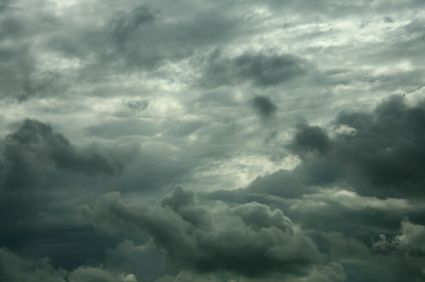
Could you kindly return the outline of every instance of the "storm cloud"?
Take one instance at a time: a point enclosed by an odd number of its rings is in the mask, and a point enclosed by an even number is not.
[[[79,0],[0,0],[0,281],[117,282],[185,282],[189,281],[288,282],[425,281],[425,189],[425,137],[424,0],[343,2],[334,0],[266,1],[148,0],[143,1]]]
[[[162,201],[162,207],[137,206],[126,205],[116,194],[108,195],[94,207],[83,210],[84,216],[88,216],[97,227],[103,229],[107,232],[119,232],[125,229],[128,235],[146,232],[151,236],[157,246],[165,250],[170,259],[176,263],[199,272],[211,272],[219,270],[231,271],[246,276],[261,276],[277,272],[289,274],[306,274],[309,267],[320,261],[320,256],[313,242],[307,237],[279,210],[272,210],[266,206],[256,203],[248,203],[232,208],[227,208],[211,213],[206,206],[199,205],[192,194],[179,188]]]

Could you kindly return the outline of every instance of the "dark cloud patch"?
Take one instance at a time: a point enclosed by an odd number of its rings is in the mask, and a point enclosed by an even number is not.
[[[0,281],[113,282],[156,281],[334,282],[351,281],[423,281],[425,249],[424,160],[425,102],[413,103],[423,92],[424,33],[423,0],[342,2],[333,0],[317,1],[306,0],[222,1],[195,0],[124,1],[118,5],[110,0],[66,1],[0,0],[0,103],[4,112],[1,117],[4,140],[0,141]],[[409,100],[399,96],[392,97],[371,111],[354,110],[381,98],[386,93],[409,93]],[[7,127],[20,116],[34,116],[37,120],[26,120],[10,133]],[[38,120],[52,120],[72,136],[65,136],[49,125]],[[341,112],[328,126],[319,126],[343,106],[350,110]],[[267,128],[259,134],[254,111]],[[300,120],[310,120],[312,125],[306,124],[287,130]],[[295,134],[291,143],[286,141],[291,131]]]
[[[288,147],[302,156],[304,162],[293,171],[285,174],[277,181],[271,181],[261,180],[265,183],[275,183],[265,190],[269,191],[284,190],[286,179],[297,179],[293,183],[299,183],[299,179],[305,180],[308,186],[337,184],[351,187],[361,194],[383,197],[423,197],[424,193],[422,188],[425,181],[423,174],[425,152],[423,148],[425,125],[425,112],[422,102],[414,106],[407,106],[402,96],[394,96],[377,107],[373,113],[355,112],[341,112],[334,122],[334,127],[347,129],[331,139],[322,128],[311,126],[303,126],[297,129],[293,143]],[[316,152],[320,154],[306,154],[310,152]],[[273,174],[270,179],[275,178],[277,174]]]
[[[78,192],[69,189],[97,189],[93,182],[97,179],[104,179],[105,175],[116,176],[121,173],[123,168],[122,164],[116,157],[98,149],[90,148],[82,150],[75,148],[65,136],[54,131],[51,126],[36,120],[27,119],[19,125],[16,131],[7,135],[1,143],[0,174],[0,207],[2,231],[0,235],[0,246],[7,246],[31,255],[45,255],[53,258],[64,267],[73,266],[78,262],[83,262],[88,258],[97,259],[99,254],[105,247],[116,242],[114,238],[97,239],[90,247],[79,248],[87,240],[99,237],[96,233],[73,222],[70,215],[73,209],[70,205],[70,200],[82,196],[73,194]],[[63,250],[67,250],[68,255],[63,257]]]
[[[320,261],[320,256],[314,244],[279,210],[273,210],[266,206],[256,203],[248,203],[232,208],[224,207],[213,212],[205,206],[194,203],[193,195],[178,188],[174,193],[163,200],[163,208],[156,207],[129,205],[125,204],[115,195],[109,195],[94,206],[84,211],[85,217],[99,228],[111,232],[115,230],[128,230],[129,234],[135,234],[146,231],[153,239],[157,246],[166,251],[170,259],[182,267],[202,272],[228,271],[237,273],[247,276],[261,276],[278,273],[305,275],[309,268]]]
[[[327,152],[331,147],[331,141],[327,134],[324,130],[317,126],[301,125],[298,129],[294,138],[294,140],[291,146],[293,150],[301,154],[314,152],[323,154]]]
[[[219,51],[215,51],[206,59],[204,72],[201,81],[201,85],[208,87],[217,87],[225,85],[234,85],[243,82],[250,82],[255,85],[261,87],[265,87],[278,85],[302,76],[306,74],[308,70],[307,63],[302,59],[296,56],[284,54],[278,54],[267,52],[247,52],[235,57],[226,57]]]
[[[402,227],[399,231],[400,220],[405,216],[417,216],[423,213],[423,208],[403,207],[403,200],[381,200],[374,198],[353,196],[352,192],[330,191],[327,195],[322,192],[315,194],[304,195],[291,199],[272,196],[271,194],[261,194],[245,189],[234,191],[218,191],[205,195],[210,199],[220,200],[228,204],[232,203],[238,205],[254,200],[258,201],[270,207],[283,209],[293,221],[301,223],[309,236],[313,239],[321,253],[325,255],[330,261],[341,264],[347,281],[402,281],[403,277],[407,277],[411,280],[422,278],[422,268],[423,254],[419,250],[420,243],[423,238],[423,225],[403,221]],[[400,238],[404,238],[405,244],[395,243],[400,241]],[[338,193],[347,195],[339,199]],[[379,234],[385,234],[381,239],[377,239]]]
[[[276,105],[267,97],[263,96],[256,96],[252,101],[252,105],[255,110],[260,117],[264,119],[268,119],[272,117],[278,109]]]
[[[27,119],[22,124],[15,132],[10,134],[5,138],[4,145],[4,154],[5,158],[10,165],[10,169],[6,181],[6,185],[15,186],[20,186],[21,181],[27,181],[32,178],[31,170],[37,167],[52,165],[59,169],[63,169],[88,174],[96,174],[100,173],[109,174],[114,174],[118,173],[122,170],[122,166],[117,160],[102,154],[94,149],[89,149],[85,151],[78,151],[72,145],[62,134],[55,132],[51,126],[36,120]]]

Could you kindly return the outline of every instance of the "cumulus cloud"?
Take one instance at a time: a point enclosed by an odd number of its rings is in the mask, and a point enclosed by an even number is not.
[[[314,243],[278,209],[272,210],[267,206],[256,203],[248,203],[233,208],[223,207],[212,213],[206,206],[196,204],[192,194],[178,188],[174,193],[163,200],[163,207],[131,205],[126,204],[115,194],[108,195],[93,207],[89,207],[83,210],[83,215],[89,219],[98,228],[112,233],[126,230],[125,234],[129,236],[146,232],[150,235],[159,248],[164,249],[170,259],[183,267],[201,272],[228,271],[250,277],[261,276],[276,273],[294,274],[301,275],[307,273],[310,267],[320,262],[320,255]]]

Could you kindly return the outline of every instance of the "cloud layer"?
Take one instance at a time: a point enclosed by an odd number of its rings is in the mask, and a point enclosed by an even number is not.
[[[0,241],[0,281],[118,282],[153,281],[157,282],[188,281],[290,282],[425,281],[425,175],[425,130],[424,45],[425,2],[421,0],[344,2],[335,0],[231,1],[184,0],[177,3],[169,0],[145,1],[75,0],[0,0]]]

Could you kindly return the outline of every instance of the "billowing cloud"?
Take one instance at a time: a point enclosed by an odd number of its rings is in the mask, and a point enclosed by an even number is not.
[[[112,0],[0,0],[0,227],[0,281],[88,281],[149,282],[188,281],[291,282],[424,281],[424,250],[425,202],[423,185],[425,118],[423,0],[346,2],[333,0],[237,1],[182,0],[177,3],[169,0],[121,1],[119,6]]]
[[[3,146],[4,156],[5,160],[4,165],[10,168],[6,168],[5,185],[14,187],[24,185],[22,182],[32,183],[33,179],[38,177],[36,171],[44,166],[53,166],[59,169],[69,170],[88,174],[99,173],[112,174],[119,173],[122,169],[122,165],[111,157],[105,156],[98,152],[94,148],[86,151],[78,152],[62,134],[54,132],[51,126],[35,120],[26,119],[22,124],[15,132],[10,134],[5,138]]]
[[[270,189],[280,190],[290,189],[297,190],[297,183],[302,182],[301,186],[328,185],[339,185],[351,187],[361,194],[385,197],[411,196],[416,197],[422,197],[422,184],[424,180],[421,171],[423,165],[423,152],[422,148],[425,112],[421,103],[413,106],[407,105],[402,96],[393,96],[378,106],[372,113],[362,112],[341,112],[333,123],[337,133],[332,139],[325,130],[319,127],[305,125],[298,128],[293,141],[288,147],[303,158],[303,163],[292,172],[277,172],[266,179],[260,179],[252,185],[257,186],[257,182],[267,183],[275,179]],[[291,179],[293,185],[286,187],[287,179]]]
[[[191,194],[181,189],[177,189],[168,197],[162,201],[162,207],[127,205],[115,194],[110,194],[93,207],[83,210],[83,217],[91,218],[91,222],[98,228],[112,233],[125,231],[126,236],[142,236],[138,234],[146,232],[151,236],[157,246],[166,251],[169,258],[175,263],[200,272],[213,272],[219,270],[228,271],[250,277],[261,276],[276,273],[304,275],[310,267],[320,261],[320,254],[312,241],[279,210],[272,210],[268,207],[257,203],[248,203],[233,208],[225,207],[211,213],[206,206],[198,205]]]

